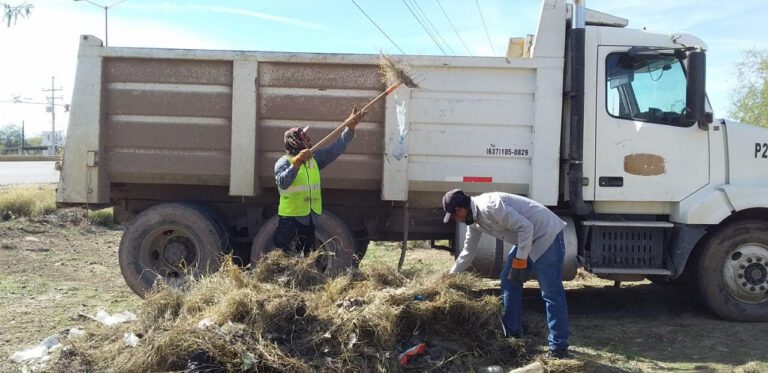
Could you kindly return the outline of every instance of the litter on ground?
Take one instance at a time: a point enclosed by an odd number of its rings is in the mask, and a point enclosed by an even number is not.
[[[50,351],[55,349],[61,346],[58,336],[54,335],[45,338],[41,343],[34,347],[24,350],[16,352],[10,357],[10,360],[15,363],[24,363],[29,361],[42,359],[46,357]]]
[[[137,316],[129,311],[124,311],[111,315],[105,311],[99,310],[94,317],[87,314],[81,313],[81,315],[101,323],[106,326],[114,326],[128,322],[137,320]]]
[[[126,332],[125,334],[124,332],[123,340],[126,346],[135,347],[137,346],[140,340],[138,336],[135,334],[131,332]]]

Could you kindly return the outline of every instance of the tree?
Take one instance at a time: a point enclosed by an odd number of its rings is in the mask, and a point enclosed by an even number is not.
[[[42,136],[33,136],[35,137],[30,137],[26,139],[26,145],[24,146],[42,146]]]
[[[3,8],[3,16],[2,20],[9,28],[13,22],[14,25],[19,17],[25,18],[31,16],[31,10],[34,6],[25,2],[19,5],[13,5],[4,2],[0,2]]]
[[[8,124],[0,129],[0,147],[7,149],[10,148],[15,148],[21,146],[21,127],[15,124]]]
[[[729,115],[739,121],[764,127],[768,127],[768,50],[753,49],[744,51],[744,59],[736,65],[737,80],[739,85],[735,90]]]

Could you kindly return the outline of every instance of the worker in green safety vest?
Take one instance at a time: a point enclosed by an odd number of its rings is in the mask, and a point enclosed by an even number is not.
[[[290,254],[299,253],[306,255],[315,247],[315,221],[322,212],[321,180],[319,170],[324,168],[344,152],[354,136],[354,130],[360,119],[364,116],[366,112],[354,109],[348,120],[347,127],[343,132],[338,140],[331,145],[315,151],[314,154],[310,151],[312,144],[306,128],[291,128],[285,132],[284,137],[286,155],[278,159],[275,165],[275,177],[280,197],[278,212],[279,220],[273,241],[274,246]]]

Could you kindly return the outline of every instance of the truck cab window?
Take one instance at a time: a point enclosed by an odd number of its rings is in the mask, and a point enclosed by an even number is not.
[[[682,114],[684,110],[686,101],[686,77],[681,63],[674,55],[631,55],[627,53],[610,53],[606,59],[606,104],[608,113],[615,117],[630,120],[675,125],[680,125]]]

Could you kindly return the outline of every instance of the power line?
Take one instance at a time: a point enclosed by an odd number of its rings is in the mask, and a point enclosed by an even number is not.
[[[46,105],[51,106],[52,104],[50,101],[44,102],[27,101],[13,100],[0,100],[0,103],[4,103],[23,104],[27,104]],[[56,106],[60,106],[65,107],[65,109],[69,107],[69,104],[65,104],[55,103],[52,105]],[[61,98],[61,96],[60,96],[56,98]],[[45,97],[48,98],[48,96]]]
[[[479,4],[478,0],[475,0],[481,19],[487,37],[492,51],[495,56],[496,54],[495,49],[492,42],[484,19],[483,14],[479,5]]]
[[[422,21],[421,19],[414,11],[411,7],[406,0],[401,0],[411,13],[427,34],[433,41],[437,47],[441,50],[444,55],[448,55],[447,54],[445,50],[442,46],[437,40],[432,33],[426,26]]]
[[[442,42],[445,47],[452,53],[450,54],[456,54],[450,46],[442,36],[438,29],[434,26],[426,13],[422,9],[418,4],[418,1],[415,0],[411,0],[415,6],[417,10],[426,21],[427,23],[437,35]]]
[[[406,54],[394,41],[392,38],[390,38],[376,22],[358,5],[355,0],[351,0],[351,1],[377,29],[401,52],[401,54]]]
[[[453,24],[450,18],[444,9],[440,2],[440,0],[436,0],[439,6],[449,23],[455,33],[459,39],[469,55],[471,56],[472,54],[462,38]]]
[[[438,42],[429,30],[415,13],[408,3],[407,4],[406,0],[402,0],[403,2],[409,10],[414,17],[433,41],[437,47],[441,50],[443,54],[447,56],[447,52],[445,50]]]

